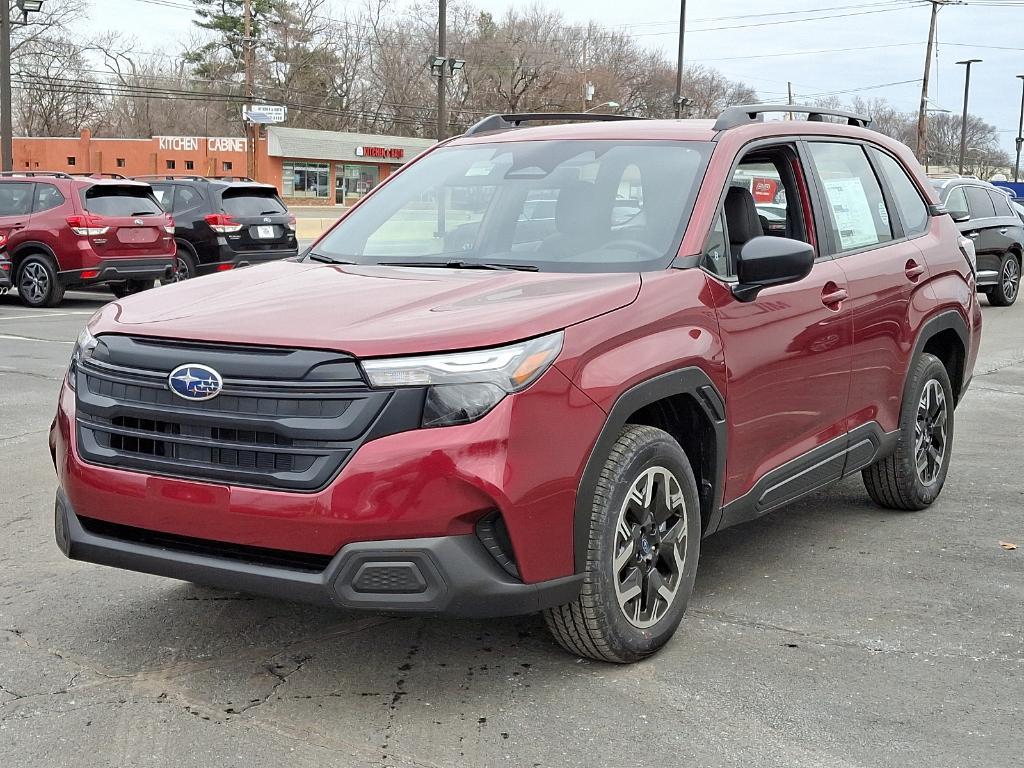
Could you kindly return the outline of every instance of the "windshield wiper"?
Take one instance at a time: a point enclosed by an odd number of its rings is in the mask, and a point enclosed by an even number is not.
[[[317,253],[311,251],[305,255],[305,258],[314,261],[322,263],[345,265],[352,265],[356,262],[337,259],[323,254]]]
[[[537,266],[530,264],[491,263],[454,260],[448,261],[417,261],[383,262],[378,263],[382,266],[465,269],[502,270],[509,270],[535,272],[540,271]]]
[[[136,211],[138,212],[133,212],[128,215],[130,216],[140,216],[157,215],[157,213],[152,211]]]
[[[275,210],[271,210],[267,211],[263,211],[258,215],[269,215],[273,214],[275,215],[283,213],[281,212],[283,211]]]

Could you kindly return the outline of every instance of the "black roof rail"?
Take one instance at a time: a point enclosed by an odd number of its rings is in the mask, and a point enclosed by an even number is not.
[[[848,125],[866,128],[872,123],[870,117],[840,110],[814,106],[782,104],[756,104],[754,105],[741,105],[730,107],[720,113],[713,127],[714,131],[722,131],[753,122],[763,121],[763,113],[777,113],[794,112],[808,115],[807,120],[811,122],[822,122],[824,116],[844,118]]]
[[[6,178],[19,177],[53,177],[67,179],[73,178],[68,172],[58,171],[5,171],[0,173],[0,177]]]
[[[75,177],[98,178],[109,178],[119,180],[129,180],[127,177],[121,174],[109,172],[74,172],[69,174],[70,176]]]
[[[142,175],[137,175],[130,177],[134,180],[148,180],[152,179],[157,180],[177,180],[181,179],[188,180],[203,180],[203,177],[197,176],[193,174],[146,174]]]
[[[523,123],[536,122],[557,122],[561,123],[576,122],[597,122],[638,120],[645,119],[628,115],[601,113],[521,113],[495,114],[485,118],[476,123],[467,130],[464,135],[469,136],[485,133],[508,130],[521,127]]]
[[[130,177],[135,180],[178,180],[201,181],[207,182],[216,181],[237,181],[263,183],[246,176],[204,176],[193,174],[154,174],[152,175],[139,175]]]

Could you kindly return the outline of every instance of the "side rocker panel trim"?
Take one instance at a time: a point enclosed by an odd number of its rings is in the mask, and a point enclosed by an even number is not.
[[[575,572],[581,573],[586,560],[591,514],[591,503],[604,463],[620,431],[631,415],[641,408],[674,395],[689,394],[713,424],[716,436],[715,479],[711,516],[706,533],[711,533],[717,528],[720,519],[726,451],[725,403],[710,377],[700,368],[688,367],[666,373],[639,383],[620,395],[613,405],[603,428],[595,443],[583,473],[575,502],[573,536]]]

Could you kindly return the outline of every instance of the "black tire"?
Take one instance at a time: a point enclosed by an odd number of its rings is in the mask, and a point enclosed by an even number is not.
[[[123,298],[155,287],[155,280],[129,280],[124,282],[110,283],[108,287],[116,298]]]
[[[59,279],[56,265],[50,257],[42,254],[34,254],[25,257],[18,265],[15,285],[18,289],[19,297],[24,305],[34,308],[53,307],[59,305],[63,299],[65,290]]]
[[[1007,252],[1003,257],[1000,263],[998,281],[994,286],[988,287],[985,291],[991,305],[1002,307],[1010,306],[1014,304],[1020,291],[1021,271],[1021,262],[1013,252]]]
[[[617,664],[635,662],[653,654],[666,644],[680,624],[693,588],[699,554],[701,522],[698,492],[692,469],[680,445],[666,432],[649,426],[627,425],[622,429],[604,465],[594,494],[583,585],[580,596],[573,602],[545,611],[545,622],[559,644],[572,654]],[[667,502],[665,531],[654,524],[650,533],[638,525],[632,525],[632,540],[623,534],[636,514],[646,509],[629,494],[649,476],[652,499],[662,490],[674,488],[671,479],[675,480],[682,499],[682,509]],[[652,623],[641,628],[625,615],[630,602],[620,603],[620,590],[631,577],[640,588],[630,611],[652,611],[644,620]],[[660,593],[652,582],[657,570],[657,584],[671,593],[671,598],[650,596]],[[682,563],[680,568],[670,539],[679,543]],[[666,577],[661,569],[677,569]],[[622,563],[618,570],[615,566],[616,554]],[[619,576],[628,572],[631,576],[624,580]],[[678,503],[677,493],[670,496]],[[662,614],[657,609],[663,602]]]
[[[894,510],[913,511],[924,509],[934,502],[942,490],[951,458],[954,432],[954,400],[948,374],[942,362],[932,354],[922,354],[912,366],[902,404],[898,439],[894,453],[861,471],[865,486],[872,500],[881,507]],[[942,391],[944,407],[944,426],[941,456],[936,460],[931,451],[938,439],[931,426],[922,426],[923,437],[918,432],[923,397],[926,389],[935,385]],[[918,458],[929,453],[932,458],[926,460],[925,477],[919,468]],[[934,479],[928,480],[927,475],[933,471]]]

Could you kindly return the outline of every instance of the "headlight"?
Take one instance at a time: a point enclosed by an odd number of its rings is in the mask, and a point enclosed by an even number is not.
[[[524,390],[547,370],[561,351],[564,333],[560,332],[502,347],[484,350],[424,356],[364,361],[363,366],[371,384],[376,387],[429,386],[421,426],[444,426],[467,423],[480,418],[492,409],[508,394]]]
[[[73,349],[67,374],[66,379],[69,386],[74,390],[75,384],[75,374],[78,363],[82,360],[91,358],[97,345],[97,340],[86,327],[80,333]]]

